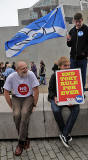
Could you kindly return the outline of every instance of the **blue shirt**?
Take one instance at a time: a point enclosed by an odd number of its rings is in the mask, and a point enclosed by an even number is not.
[[[8,77],[11,73],[15,72],[14,69],[10,68],[6,68],[5,72],[2,73],[4,77]]]

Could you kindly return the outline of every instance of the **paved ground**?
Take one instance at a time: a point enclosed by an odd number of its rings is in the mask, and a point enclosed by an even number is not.
[[[35,140],[31,140],[31,145],[29,150],[23,151],[22,155],[18,157],[15,156],[14,153],[15,148],[17,144],[17,141],[0,141],[0,159],[3,160],[88,160],[88,137],[75,137],[71,143],[71,147],[69,148],[65,148],[62,143],[61,143],[59,139],[49,139],[43,140],[45,139],[40,140],[40,139]]]
[[[29,150],[23,151],[22,155],[18,157],[15,156],[14,153],[17,143],[17,141],[15,140],[3,141],[5,140],[0,141],[0,160],[88,160],[88,136],[86,137],[73,137],[73,141],[70,143],[71,145],[69,149],[64,147],[59,138],[49,139],[37,139],[35,140],[31,139],[31,145]],[[48,85],[41,85],[39,88],[40,92],[42,93],[46,93],[48,90]]]

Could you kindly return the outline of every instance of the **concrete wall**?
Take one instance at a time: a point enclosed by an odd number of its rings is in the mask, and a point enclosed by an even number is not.
[[[65,17],[73,17],[76,12],[80,12],[81,10],[80,6],[75,6],[77,5],[73,6],[72,6],[68,4],[68,5],[65,4],[63,5],[64,9]]]
[[[80,5],[76,5],[78,6],[74,5],[73,6],[69,4],[68,5],[64,3],[63,5],[64,9],[65,17],[73,17],[76,12],[80,12],[81,10]],[[22,25],[22,21],[25,20],[29,20],[30,18],[30,12],[34,9],[30,8],[27,8],[23,9],[19,9],[18,12],[19,25]]]
[[[5,46],[5,41],[7,41],[11,39],[20,29],[20,27],[15,27],[17,26],[13,27],[0,27],[0,61],[5,61],[9,59],[7,57],[6,59],[5,50],[5,48],[4,50]]]
[[[71,0],[59,0],[59,4],[70,5],[75,6],[79,6],[80,4],[80,0],[73,0],[75,1]]]
[[[82,13],[83,13],[84,23],[86,23],[88,26],[88,10],[83,10]]]
[[[60,133],[59,129],[55,120],[53,113],[51,109],[51,105],[47,100],[47,94],[45,93],[43,93],[39,95],[38,103],[36,108],[35,110],[30,117],[29,128],[29,137],[32,138],[39,138],[54,137],[58,137]],[[13,116],[11,108],[7,104],[5,99],[4,96],[1,96],[0,99],[0,139],[15,139],[18,137],[17,134],[16,128],[13,120]],[[88,94],[86,91],[86,94],[85,103],[80,105],[80,110],[79,114],[77,118],[77,120],[72,130],[71,136],[72,135],[77,136],[87,135],[88,137],[88,122],[87,124],[88,118]],[[68,108],[64,108],[62,111],[62,113],[65,121],[65,123],[68,118],[70,112],[69,112]]]
[[[23,25],[21,24],[22,22],[20,21],[24,20],[28,20],[30,16],[30,11],[34,10],[31,8],[23,8],[25,9],[20,9],[18,10],[18,14],[19,26]]]

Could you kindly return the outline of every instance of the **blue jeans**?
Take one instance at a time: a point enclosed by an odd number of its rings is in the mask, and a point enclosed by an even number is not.
[[[40,84],[42,84],[46,85],[46,77],[44,76],[40,76]]]
[[[74,58],[70,58],[70,63],[71,61],[70,67],[71,69],[80,68],[81,70],[82,75],[83,89],[85,90],[86,79],[87,65],[87,59],[77,60],[72,59]]]
[[[57,106],[54,101],[55,100],[51,100],[51,106],[55,119],[62,134],[67,137],[71,132],[72,129],[74,125],[76,120],[79,113],[80,108],[78,104],[70,106],[71,107],[67,106],[70,110],[71,112],[66,122],[66,124],[65,124],[63,119],[62,112],[63,107],[67,107],[65,106]]]

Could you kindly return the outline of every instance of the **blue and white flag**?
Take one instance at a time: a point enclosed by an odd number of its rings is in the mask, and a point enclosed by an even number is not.
[[[63,7],[61,6],[59,6],[52,11],[46,15],[28,25],[24,28],[19,31],[12,39],[6,42],[5,43],[6,56],[9,57],[13,57],[18,55],[27,47],[31,45],[37,44],[49,39],[60,37],[62,37],[66,35],[66,31],[67,31],[65,23]]]

